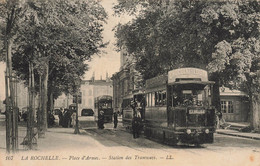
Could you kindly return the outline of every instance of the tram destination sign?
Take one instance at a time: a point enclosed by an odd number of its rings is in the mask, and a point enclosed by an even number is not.
[[[201,109],[191,109],[190,111],[189,109],[189,114],[205,114],[205,110]]]
[[[194,79],[200,79],[202,81],[208,81],[208,75],[207,71],[201,69],[193,68],[182,68],[178,69],[172,70],[168,72],[168,82],[169,84],[172,83],[176,82],[176,79],[180,79],[185,78],[185,79],[189,78]]]

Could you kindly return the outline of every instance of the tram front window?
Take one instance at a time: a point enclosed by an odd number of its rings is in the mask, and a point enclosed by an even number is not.
[[[175,88],[175,91],[173,93],[173,106],[205,106],[207,104],[207,100],[206,94],[207,96],[206,90],[207,89],[203,87],[203,89],[189,89]]]
[[[104,102],[106,103],[101,103],[100,107],[101,105],[101,109],[105,109],[112,108],[112,104],[110,103],[108,103]]]

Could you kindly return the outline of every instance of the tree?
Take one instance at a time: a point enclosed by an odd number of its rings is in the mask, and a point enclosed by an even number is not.
[[[38,92],[40,87],[45,87],[41,90],[44,94],[42,104],[43,108],[43,126],[44,126],[43,130],[46,130],[47,124],[47,100],[51,98],[50,96],[56,97],[63,91],[72,93],[72,84],[75,84],[73,79],[75,74],[79,77],[82,76],[87,69],[87,65],[83,61],[90,60],[92,55],[100,53],[100,48],[105,47],[105,45],[102,40],[103,22],[105,24],[106,14],[102,6],[97,1],[91,0],[86,1],[80,0],[68,1],[70,0],[41,1],[43,0],[34,1],[26,0],[27,10],[19,29],[19,33],[15,39],[15,53],[13,58],[14,62],[13,66],[21,80],[28,80],[28,68],[30,62],[34,66],[35,72],[35,78],[36,82],[40,82],[44,85],[38,84]]]
[[[13,40],[16,34],[19,21],[19,16],[22,15],[23,11],[23,3],[22,3],[18,0],[9,0],[11,1],[6,1],[0,2],[0,24],[1,22],[0,28],[1,32],[0,36],[2,40],[2,42],[0,42],[0,47],[2,44],[3,48],[4,49],[0,49],[0,50],[6,54],[5,58],[1,57],[0,60],[5,60],[6,62],[6,79],[5,83],[6,95],[6,141],[7,152],[9,153],[10,152],[10,148],[12,148],[12,152],[16,151],[18,147],[18,116],[15,110],[16,110],[15,100],[14,83],[12,67],[12,52]]]
[[[247,1],[249,2],[239,3],[234,5],[237,11],[234,17],[236,20],[236,27],[228,29],[232,36],[234,36],[232,40],[223,40],[218,42],[213,53],[212,52],[213,61],[209,63],[209,67],[210,71],[216,71],[222,73],[222,75],[225,75],[225,82],[234,88],[238,88],[247,92],[249,96],[250,106],[250,118],[251,126],[256,130],[260,130],[259,110],[258,108],[260,103],[259,100],[259,77],[257,77],[257,73],[259,69],[260,55],[260,3],[257,1]],[[215,13],[218,15],[220,13]]]

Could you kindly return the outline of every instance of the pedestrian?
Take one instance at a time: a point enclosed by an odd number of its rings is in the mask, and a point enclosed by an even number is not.
[[[67,124],[66,124],[68,128],[72,127],[72,118],[73,110],[68,109],[66,112],[65,116]]]
[[[141,124],[141,120],[140,115],[139,117],[136,113],[133,118],[132,123],[133,137],[134,139],[139,137],[140,128]]]
[[[136,111],[137,103],[135,99],[133,99],[130,104],[130,105],[133,110],[133,114],[136,114]]]
[[[70,127],[70,126],[71,120],[70,122],[71,117],[70,110],[66,109],[65,109],[63,113],[63,115],[62,126],[66,128]]]
[[[58,113],[59,121],[59,126],[62,126],[63,120],[63,115],[64,109],[62,108],[61,107]]]
[[[72,118],[72,125],[74,129],[76,125],[76,111],[73,111]]]
[[[48,111],[48,120],[47,118],[48,123],[48,127],[52,127],[55,123],[55,118],[52,112],[50,111]]]
[[[104,112],[102,111],[101,110],[98,116],[98,129],[104,129]]]
[[[116,112],[114,112],[114,117],[113,115],[114,121],[114,129],[118,128],[117,127],[118,121],[118,113]]]
[[[219,129],[221,125],[222,113],[221,111],[217,111],[216,116],[216,124],[217,122],[216,126],[218,130]]]

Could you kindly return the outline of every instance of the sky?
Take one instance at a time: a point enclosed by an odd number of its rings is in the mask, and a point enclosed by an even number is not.
[[[130,21],[130,17],[125,15],[124,15],[120,17],[113,16],[113,12],[112,8],[113,4],[117,2],[117,0],[102,0],[101,3],[105,9],[108,15],[107,25],[106,23],[104,26],[104,33],[103,31],[104,42],[109,42],[109,45],[103,50],[107,53],[105,53],[98,55],[94,55],[91,61],[89,62],[85,62],[89,65],[89,69],[85,74],[83,78],[87,80],[91,78],[93,74],[94,71],[95,75],[95,79],[105,79],[106,77],[106,72],[110,78],[114,73],[119,71],[120,65],[120,54],[114,50],[117,48],[114,45],[115,41],[114,32],[111,30],[119,23],[125,23],[129,21]],[[5,64],[1,62],[0,63],[0,100],[3,100],[5,97],[5,83],[4,78]]]
[[[119,53],[115,51],[116,47],[114,45],[115,41],[114,32],[111,30],[119,23],[125,23],[129,21],[130,21],[130,17],[125,15],[124,15],[120,17],[113,16],[113,12],[112,8],[113,4],[117,2],[117,0],[102,0],[101,4],[103,5],[108,14],[108,17],[107,24],[104,25],[104,31],[103,35],[105,43],[106,41],[110,42],[106,49],[103,50],[107,53],[100,56],[95,55],[92,60],[89,64],[90,70],[86,72],[85,76],[85,79],[90,79],[92,76],[94,71],[95,73],[95,79],[100,79],[102,75],[102,79],[105,79],[106,75],[106,71],[107,72],[109,77],[111,77],[115,72],[119,71],[120,65],[120,57]]]

